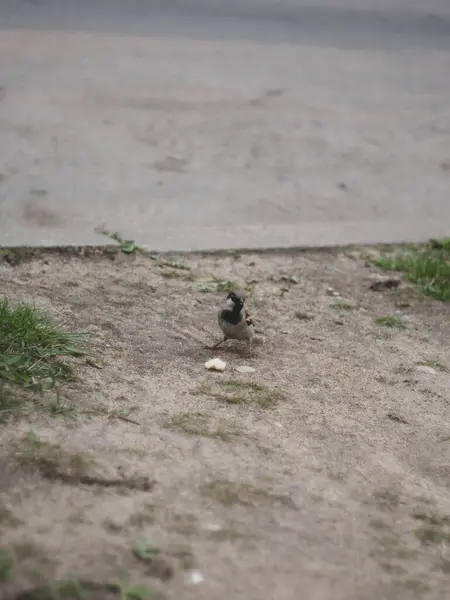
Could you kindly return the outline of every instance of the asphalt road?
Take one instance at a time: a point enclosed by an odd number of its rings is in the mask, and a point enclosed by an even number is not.
[[[2,0],[0,7],[0,245],[100,244],[106,240],[94,231],[98,227],[119,231],[126,237],[157,250],[199,250],[223,248],[307,246],[373,242],[414,241],[450,234],[450,3],[446,0],[315,0],[273,0],[25,0]]]

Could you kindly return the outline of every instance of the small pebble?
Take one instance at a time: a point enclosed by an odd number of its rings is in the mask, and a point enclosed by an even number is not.
[[[236,367],[236,371],[239,371],[237,372],[248,374],[256,372],[256,369],[250,366],[244,365],[242,366],[240,366]]]
[[[219,358],[213,358],[206,362],[204,366],[208,370],[223,372],[224,371],[226,367],[226,363]]]
[[[425,365],[416,365],[414,368],[415,371],[418,372],[432,375],[436,375],[437,373],[437,371],[433,368],[429,366]]]
[[[186,574],[186,583],[194,585],[198,585],[204,581],[204,577],[202,573],[198,570],[192,570],[187,573]]]

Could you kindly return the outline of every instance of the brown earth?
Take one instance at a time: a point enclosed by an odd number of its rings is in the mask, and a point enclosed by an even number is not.
[[[76,381],[45,397],[30,411],[0,425],[0,546],[14,562],[2,598],[37,600],[37,593],[19,594],[59,580],[73,583],[53,590],[55,598],[118,598],[120,583],[122,598],[196,600],[317,600],[442,599],[450,597],[450,361],[448,305],[422,298],[416,289],[403,282],[398,289],[375,291],[368,289],[376,269],[356,251],[164,257],[164,262],[134,255],[47,255],[16,265],[0,264],[0,290],[12,300],[28,300],[45,309],[66,329],[91,331],[94,362],[76,363]],[[248,288],[248,308],[265,333],[253,356],[246,357],[238,342],[212,352],[203,346],[220,339],[215,316],[230,279]],[[228,362],[225,373],[207,372],[203,363],[215,355]],[[257,372],[241,375],[235,367],[250,364]]]

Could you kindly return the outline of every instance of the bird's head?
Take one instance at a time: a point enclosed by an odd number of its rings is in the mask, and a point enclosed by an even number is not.
[[[239,291],[231,291],[227,296],[226,300],[226,304],[228,308],[234,312],[240,312],[244,306],[245,300],[245,296],[243,292]]]

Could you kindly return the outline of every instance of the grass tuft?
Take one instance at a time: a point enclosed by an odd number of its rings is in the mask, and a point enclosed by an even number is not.
[[[23,391],[41,392],[53,388],[60,382],[70,380],[73,374],[71,365],[67,362],[67,358],[86,356],[82,346],[86,336],[82,334],[66,332],[59,329],[43,313],[28,305],[12,307],[6,298],[0,299],[0,413],[10,411],[17,401],[24,400]]]
[[[355,309],[356,307],[348,303],[342,302],[338,302],[331,305],[331,308],[342,311],[351,311]]]
[[[213,426],[207,416],[201,413],[190,413],[186,412],[175,414],[167,425],[169,429],[180,431],[187,434],[200,436],[205,438],[218,439],[224,442],[230,442],[237,438],[242,432],[234,426],[223,421],[219,421],[217,426]]]
[[[62,474],[66,476],[77,477],[86,473],[91,463],[89,456],[76,453],[69,453],[58,445],[41,440],[34,432],[30,431],[18,442],[16,453],[16,459],[21,466],[32,471],[37,471],[44,477],[48,479],[57,479]]]
[[[392,316],[383,316],[375,318],[375,322],[379,325],[390,328],[405,329],[406,325],[400,317]]]
[[[271,408],[284,399],[284,395],[280,391],[271,389],[264,385],[237,379],[224,379],[226,380],[217,381],[214,388],[204,383],[197,390],[193,392],[195,394],[206,395],[228,404],[241,405],[252,405],[264,409]]]
[[[258,503],[270,501],[276,499],[269,491],[246,483],[236,482],[220,479],[216,479],[202,485],[200,489],[201,495],[214,500],[226,506],[240,505],[245,506],[253,506]]]
[[[424,246],[412,247],[402,251],[388,254],[374,260],[375,264],[386,270],[405,273],[409,281],[418,284],[426,295],[444,301],[450,301],[450,238],[444,238],[440,240],[434,240]]]

